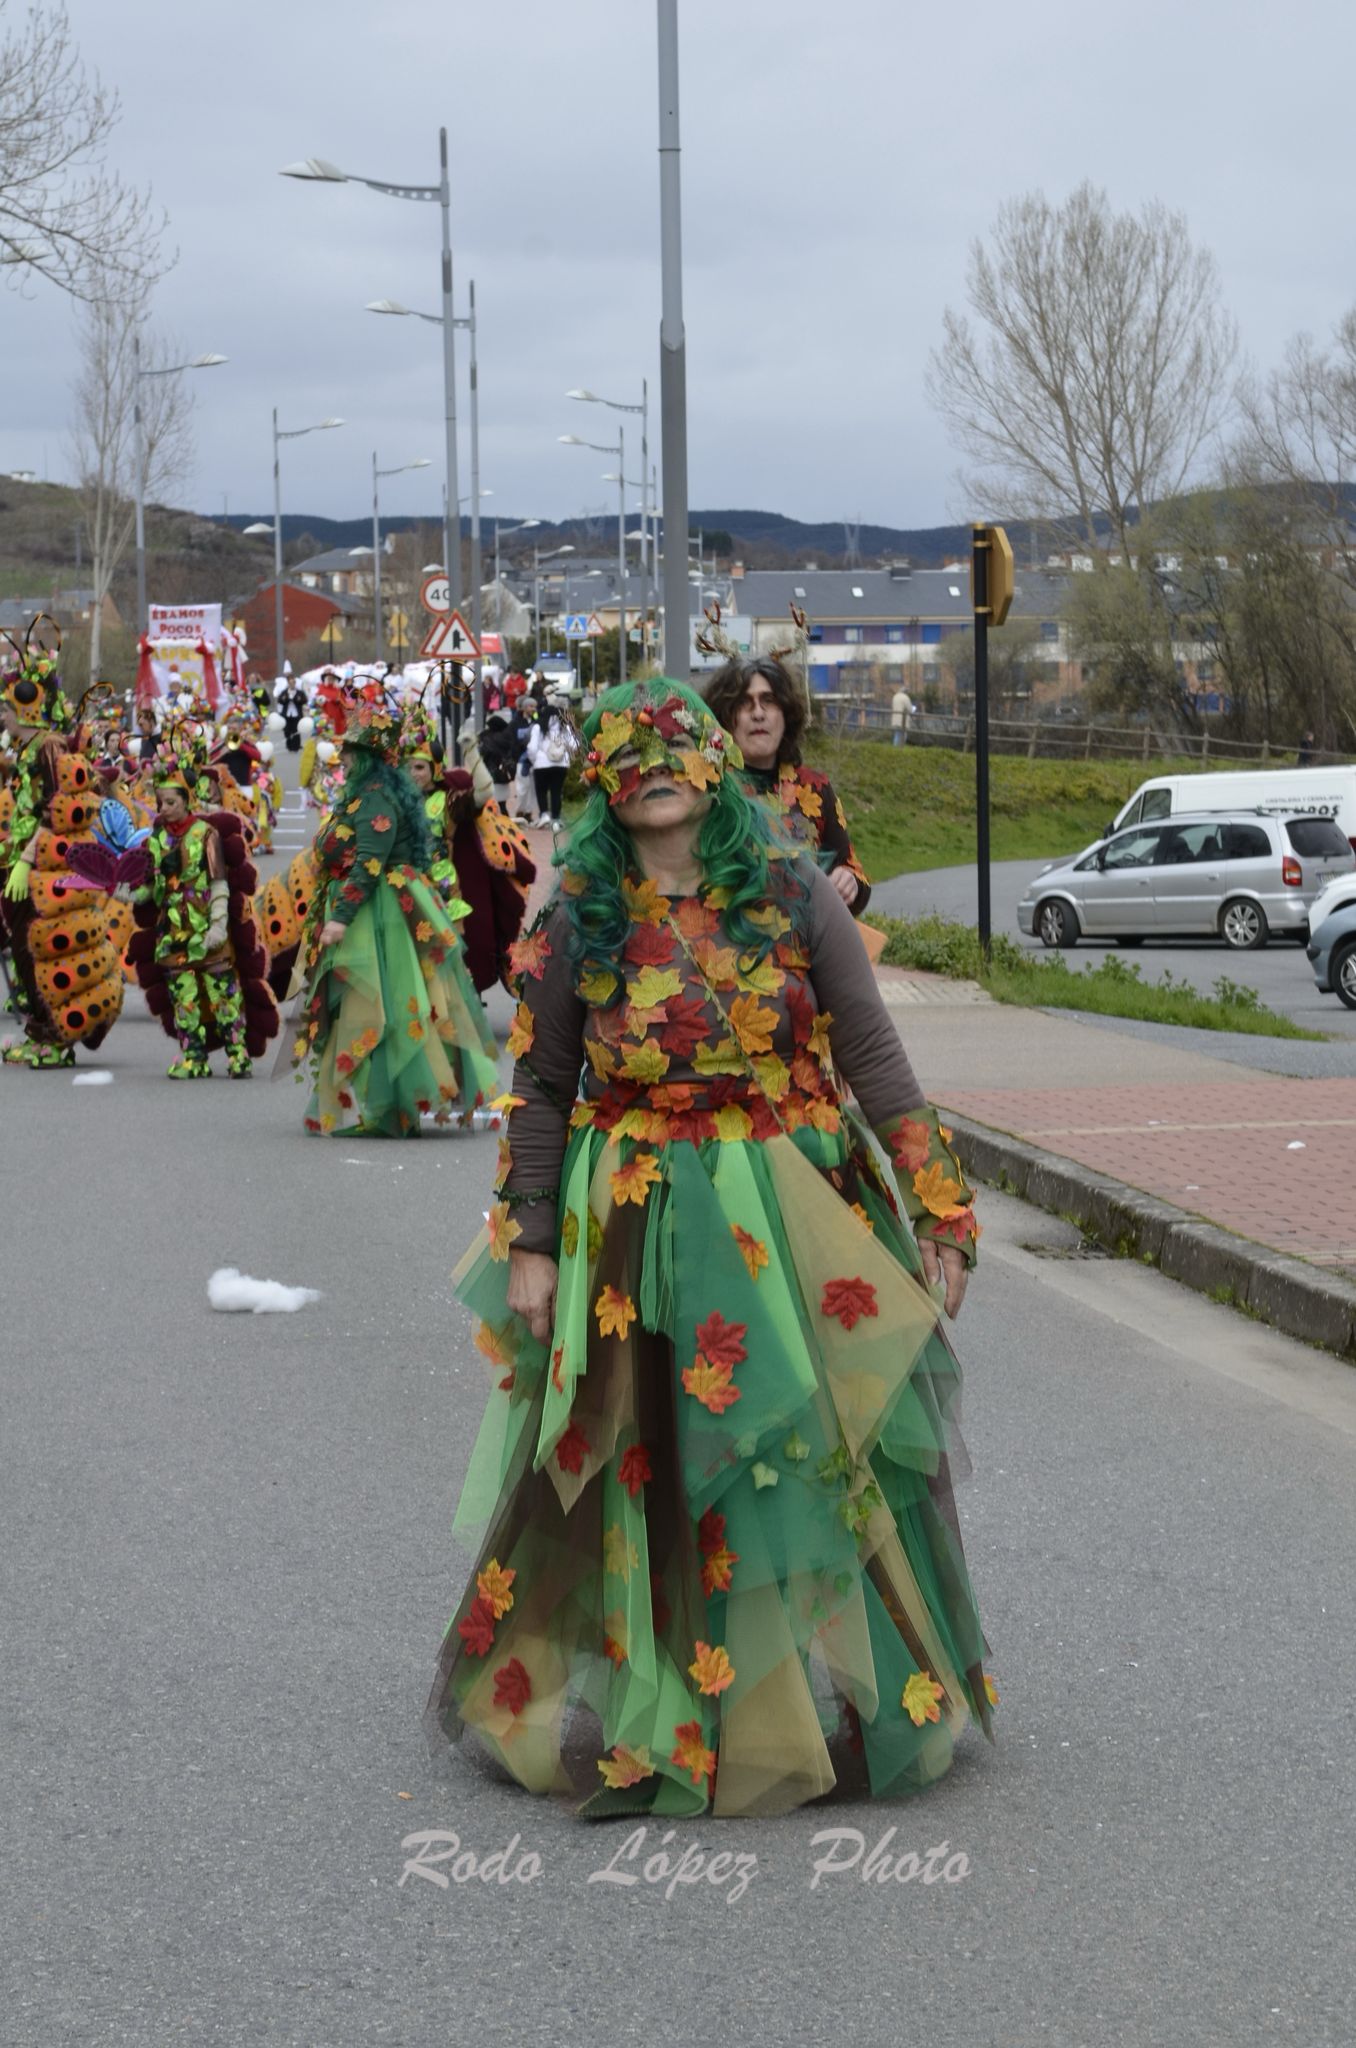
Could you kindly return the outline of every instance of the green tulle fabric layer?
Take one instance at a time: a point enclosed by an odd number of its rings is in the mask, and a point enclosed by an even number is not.
[[[988,1727],[983,1640],[951,1500],[960,1378],[909,1235],[891,1208],[889,1169],[855,1121],[843,1133],[658,1146],[577,1130],[567,1152],[558,1213],[559,1292],[551,1343],[536,1341],[506,1306],[511,1211],[498,1210],[457,1271],[460,1296],[480,1317],[476,1341],[497,1376],[456,1518],[459,1531],[485,1530],[476,1571],[449,1626],[430,1709],[431,1731],[455,1738],[466,1728],[529,1790],[584,1793],[587,1812],[778,1813],[821,1795],[854,1771],[879,1796],[919,1789],[947,1770],[956,1737],[972,1716]]]
[[[464,966],[461,942],[435,889],[417,875],[396,890],[382,881],[356,913],[341,942],[326,951],[303,1008],[303,1026],[317,1025],[308,1050],[314,1086],[305,1119],[307,1131],[397,1136],[417,1135],[423,1113],[449,1122],[497,1093],[497,1048],[484,1011]],[[308,1056],[303,1036],[293,1057]]]

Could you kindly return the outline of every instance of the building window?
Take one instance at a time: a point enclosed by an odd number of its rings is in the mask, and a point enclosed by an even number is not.
[[[854,644],[863,642],[865,637],[863,628],[856,626],[847,626],[844,631],[844,638],[847,643]]]
[[[942,636],[942,629],[940,623],[932,624],[924,623],[921,629],[921,639],[924,645],[940,644]]]
[[[940,666],[935,663],[924,663],[922,672],[923,682],[927,684],[937,684],[940,679]]]
[[[1040,630],[1042,641],[1055,641],[1059,640],[1060,628],[1057,621],[1042,621]]]
[[[1197,661],[1196,666],[1196,679],[1198,683],[1208,683],[1214,679],[1215,669],[1212,661]]]
[[[892,625],[886,627],[886,641],[893,644],[902,643],[905,638],[904,626]]]

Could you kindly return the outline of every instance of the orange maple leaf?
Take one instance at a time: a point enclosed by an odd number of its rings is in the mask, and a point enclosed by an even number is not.
[[[738,1554],[731,1552],[723,1542],[719,1548],[711,1552],[705,1559],[702,1569],[702,1581],[704,1592],[708,1598],[718,1591],[728,1590],[731,1584],[732,1565],[740,1560]]]
[[[739,995],[730,1004],[730,1020],[738,1038],[745,1051],[751,1054],[769,1053],[772,1047],[772,1037],[779,1020],[778,1011],[761,1005],[756,995]]]
[[[539,980],[543,977],[545,966],[551,955],[551,948],[547,930],[543,927],[519,939],[509,948],[509,963],[512,973],[519,976],[528,975]]]
[[[477,1327],[474,1340],[476,1346],[494,1367],[513,1364],[516,1354],[516,1349],[513,1339],[513,1326],[511,1322],[505,1324],[502,1329],[497,1329],[483,1320]]]
[[[602,1289],[595,1302],[594,1308],[600,1332],[604,1336],[614,1334],[624,1340],[636,1315],[635,1305],[630,1296],[622,1294],[617,1288],[609,1284]]]
[[[535,1030],[532,1012],[525,1001],[519,1001],[515,1011],[514,1020],[507,1039],[507,1050],[515,1060],[524,1056],[530,1051],[534,1041]]]
[[[730,1227],[751,1279],[756,1283],[760,1272],[769,1266],[769,1255],[766,1243],[758,1239],[735,1222]]]
[[[512,1217],[508,1203],[501,1201],[492,1206],[488,1217],[489,1247],[492,1260],[499,1262],[507,1260],[512,1243],[522,1234],[522,1227]]]
[[[500,1566],[497,1559],[491,1559],[482,1571],[477,1574],[478,1593],[490,1606],[496,1621],[512,1608],[515,1599],[510,1589],[517,1575],[515,1569]]]
[[[610,1175],[610,1183],[615,1203],[619,1206],[629,1203],[641,1208],[645,1206],[650,1188],[658,1183],[661,1178],[655,1153],[637,1152],[626,1165]]]
[[[819,1060],[821,1066],[828,1067],[832,1060],[829,1030],[833,1020],[832,1013],[819,1013],[814,1016],[812,1028],[806,1049]]]
[[[929,1166],[916,1172],[913,1178],[913,1189],[928,1211],[936,1217],[943,1218],[951,1216],[960,1204],[962,1188],[959,1182],[949,1177],[942,1162],[934,1161]]]
[[[679,777],[685,779],[695,788],[701,790],[719,784],[722,770],[703,755],[691,749],[684,749],[674,771]]]
[[[905,1117],[889,1136],[890,1150],[895,1166],[911,1175],[926,1165],[930,1149],[931,1133],[925,1122]]]
[[[695,1644],[695,1660],[689,1667],[689,1674],[697,1683],[701,1694],[711,1696],[718,1695],[732,1684],[736,1674],[724,1646],[712,1647],[698,1639]]]
[[[700,1787],[713,1777],[716,1764],[716,1752],[704,1746],[700,1721],[694,1720],[675,1727],[675,1747],[669,1760],[689,1773],[695,1786]]]
[[[858,1276],[832,1279],[824,1285],[821,1300],[821,1313],[839,1320],[843,1328],[850,1331],[862,1317],[876,1317],[878,1313],[876,1290],[872,1284]]]
[[[669,911],[669,900],[659,894],[657,884],[649,878],[637,884],[625,877],[622,882],[623,899],[632,921],[660,925]]]
[[[606,1785],[611,1789],[625,1789],[655,1774],[647,1747],[642,1746],[633,1749],[625,1745],[619,1744],[614,1746],[610,1756],[598,1760],[598,1768]]]
[[[683,1388],[715,1415],[719,1415],[741,1397],[740,1390],[733,1386],[731,1367],[714,1364],[698,1354],[693,1366],[684,1369],[681,1376]]]

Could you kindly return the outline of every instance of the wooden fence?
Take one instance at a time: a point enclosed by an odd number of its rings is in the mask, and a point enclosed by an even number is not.
[[[990,717],[989,727],[992,752],[1034,758],[1151,760],[1165,757],[1191,759],[1215,766],[1294,763],[1296,749],[1222,738],[1207,730],[1197,733],[1167,730],[1150,724],[1125,726],[1078,719],[1020,720]],[[903,744],[973,752],[975,736],[974,714],[914,713]],[[889,708],[873,704],[822,702],[825,730],[839,738],[892,739]],[[1315,766],[1347,761],[1350,756],[1314,750],[1310,759]]]

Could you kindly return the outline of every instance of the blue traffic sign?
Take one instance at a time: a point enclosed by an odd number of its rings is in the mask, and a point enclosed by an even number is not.
[[[566,615],[564,623],[564,633],[567,638],[580,638],[587,637],[588,622],[586,615],[580,614]]]

